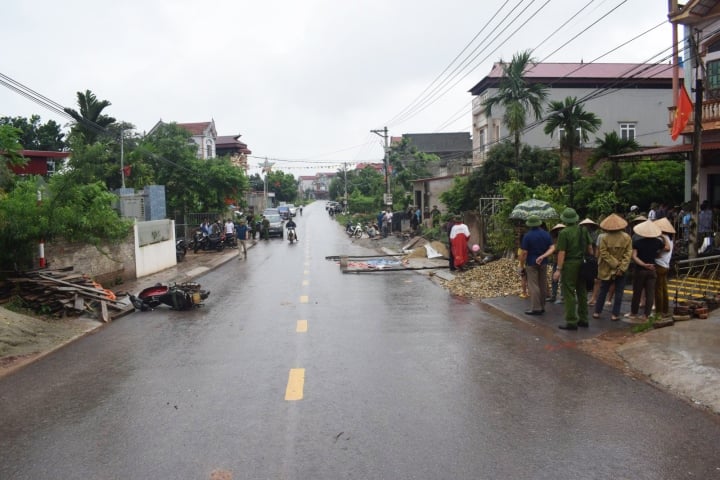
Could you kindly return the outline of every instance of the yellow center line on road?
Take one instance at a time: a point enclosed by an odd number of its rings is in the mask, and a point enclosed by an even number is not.
[[[310,274],[309,270],[304,270],[304,275],[308,275]]]
[[[297,321],[296,332],[299,333],[306,333],[308,330],[308,324],[307,320],[299,320]]]
[[[303,286],[307,286],[309,285],[309,281],[307,280],[303,280],[302,285]]]
[[[305,373],[305,368],[294,368],[290,370],[286,389],[285,400],[288,401],[294,401],[301,400],[303,396]]]
[[[309,297],[307,295],[304,295],[300,296],[300,303],[303,304],[307,304],[309,300]]]

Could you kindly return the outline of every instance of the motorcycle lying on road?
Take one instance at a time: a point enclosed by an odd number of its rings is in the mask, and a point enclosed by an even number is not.
[[[192,248],[194,253],[196,253],[200,250],[206,251],[213,250],[222,251],[224,248],[224,235],[215,233],[208,235],[201,230],[197,230],[194,234],[192,242]]]
[[[154,286],[146,288],[140,292],[137,296],[131,295],[129,297],[131,302],[136,309],[143,311],[151,310],[162,304],[165,304],[175,310],[188,310],[202,305],[203,300],[207,299],[211,291],[202,290],[201,285],[195,282],[185,282],[185,283],[165,285],[159,283]]]

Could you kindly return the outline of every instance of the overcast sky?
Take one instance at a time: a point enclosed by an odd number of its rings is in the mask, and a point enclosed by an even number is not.
[[[4,0],[2,6],[0,73],[62,105],[76,108],[76,93],[88,89],[111,104],[104,113],[133,124],[141,132],[149,130],[157,121],[200,122],[214,119],[219,135],[240,134],[254,154],[249,163],[255,168],[267,156],[282,170],[297,176],[337,170],[343,162],[382,161],[382,137],[369,132],[387,126],[390,134],[471,131],[470,88],[491,71],[492,63],[529,48],[538,60],[560,62],[590,62],[636,36],[664,22],[662,26],[597,61],[606,62],[666,62],[672,39],[665,0],[344,0],[141,0],[106,1],[96,0]],[[0,116],[40,116],[43,122],[52,119],[66,126],[67,120],[0,84]],[[573,20],[561,26],[585,6]]]

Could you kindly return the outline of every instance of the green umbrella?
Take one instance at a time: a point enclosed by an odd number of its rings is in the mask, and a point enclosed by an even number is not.
[[[531,215],[535,215],[544,220],[554,218],[558,218],[559,216],[553,207],[547,202],[536,199],[532,199],[525,201],[518,204],[514,207],[509,217],[510,219],[525,220]]]

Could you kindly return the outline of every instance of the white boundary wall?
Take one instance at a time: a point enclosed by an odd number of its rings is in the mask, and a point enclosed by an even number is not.
[[[166,219],[135,223],[134,228],[136,277],[139,278],[172,267],[176,265],[175,232],[175,221]]]

